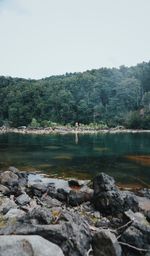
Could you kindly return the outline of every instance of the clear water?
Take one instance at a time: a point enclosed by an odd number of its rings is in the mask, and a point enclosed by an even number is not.
[[[72,177],[84,179],[91,179],[99,172],[103,171],[115,177],[116,180],[122,184],[130,184],[135,185],[139,184],[145,186],[150,184],[150,133],[141,133],[139,134],[110,134],[88,135],[32,135],[10,134],[6,134],[0,135],[0,169],[5,169],[9,166],[15,166],[21,169],[30,171],[37,170],[41,171],[51,176],[62,177]]]

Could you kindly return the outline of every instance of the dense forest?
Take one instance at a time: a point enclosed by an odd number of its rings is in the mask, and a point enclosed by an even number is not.
[[[0,76],[0,126],[5,125],[9,125],[13,127],[24,126],[30,126],[34,125],[43,127],[48,126],[52,123],[69,124],[73,125],[77,122],[84,124],[96,123],[113,127],[120,125],[122,125],[128,128],[141,128],[150,129],[150,63],[142,63],[130,68],[122,66],[119,69],[115,68],[103,68],[96,70],[87,71],[82,73],[66,73],[65,75],[57,76],[52,76],[44,79],[36,80]]]

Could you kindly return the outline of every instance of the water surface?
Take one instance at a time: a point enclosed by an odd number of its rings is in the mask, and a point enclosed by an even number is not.
[[[150,133],[130,134],[108,134],[86,135],[33,135],[11,134],[6,134],[0,135],[0,169],[13,165],[23,170],[33,171],[31,170],[39,170],[51,176],[62,177],[74,177],[84,179],[90,179],[96,175],[99,172],[103,171],[115,177],[117,181],[123,184],[140,184],[146,186],[150,184]]]

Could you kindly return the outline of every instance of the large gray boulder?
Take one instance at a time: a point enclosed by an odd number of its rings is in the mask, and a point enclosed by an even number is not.
[[[104,173],[100,173],[99,175],[94,178],[93,184],[94,192],[93,201],[95,208],[105,215],[114,215],[119,213],[123,213],[125,210],[132,209],[135,211],[138,209],[138,203],[135,196],[132,193],[128,192],[123,192],[118,189],[113,178]]]
[[[137,248],[148,250],[150,253],[150,224],[142,213],[138,212],[135,213],[130,210],[126,212],[125,211],[126,216],[132,221],[131,225],[124,231],[120,238],[121,242],[128,244]],[[131,249],[127,247],[123,248],[126,250],[127,255],[133,255],[131,256],[138,255],[136,250],[131,250]]]
[[[61,249],[56,245],[39,236],[18,236],[14,235],[12,236],[0,236],[0,255],[3,256],[28,256],[64,256],[64,255]]]
[[[0,183],[3,185],[7,185],[5,186],[9,185],[10,186],[16,184],[14,183],[18,183],[18,177],[14,172],[10,171],[4,171],[6,172],[2,172],[0,175]]]
[[[93,238],[93,250],[94,256],[120,256],[122,255],[122,251],[121,247],[118,242],[116,236],[113,234],[108,230],[106,230],[102,229],[102,230],[95,234]]]
[[[94,178],[93,186],[94,188],[94,196],[93,201],[96,208],[96,209],[105,214],[113,214],[119,211],[123,211],[124,199],[122,195],[118,189],[115,185],[115,182],[113,178],[104,173],[100,173],[99,175]]]

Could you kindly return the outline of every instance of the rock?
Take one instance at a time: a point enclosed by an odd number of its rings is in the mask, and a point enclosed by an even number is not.
[[[150,211],[150,199],[147,197],[142,197],[136,196],[136,199],[138,203],[140,211],[143,211],[141,212],[146,213],[148,211]]]
[[[101,216],[99,212],[100,211],[96,211],[93,213],[93,217],[96,217],[94,218],[99,219]]]
[[[68,200],[68,191],[66,191],[66,190],[62,188],[58,188],[57,191],[56,198],[61,201],[63,202],[67,202]]]
[[[130,219],[128,220],[132,220],[132,224],[124,231],[120,239],[121,239],[122,242],[127,243],[135,247],[137,247],[143,249],[149,249],[150,251],[150,223],[148,222],[143,214],[138,212],[137,213],[133,213],[130,209],[129,211],[125,212],[126,216]],[[136,253],[134,254],[134,250],[133,249],[132,255],[136,255],[137,255]],[[127,248],[126,249],[127,251]]]
[[[89,227],[86,221],[77,214],[74,213],[70,214],[70,220],[65,222],[61,222],[60,224],[52,225],[33,225],[25,223],[20,224],[20,222],[15,225],[10,225],[5,228],[1,228],[0,231],[0,235],[16,234],[19,235],[35,235],[33,234],[39,235],[50,241],[59,245],[62,249],[64,253],[64,255],[71,256],[76,256],[87,255],[87,253],[90,247],[91,241],[91,233],[89,229]]]
[[[28,185],[28,179],[27,174],[23,173],[19,173],[18,175],[19,179],[19,186],[24,186],[24,187]]]
[[[18,174],[20,172],[19,169],[18,169],[15,167],[11,166],[11,168],[10,166],[8,170],[16,174]]]
[[[145,214],[147,221],[150,222],[150,211],[147,211]]]
[[[123,196],[124,200],[124,211],[128,210],[129,209],[133,209],[131,210],[135,212],[139,210],[139,203],[137,199],[137,195],[136,197],[135,194],[132,192],[126,191],[122,192],[121,192]]]
[[[94,256],[120,256],[122,255],[122,251],[121,247],[118,242],[115,235],[111,233],[107,230],[102,230],[100,231],[94,235],[93,240],[93,250]]]
[[[45,206],[50,208],[54,207],[58,207],[62,205],[62,203],[58,200],[47,195],[45,196],[44,194],[42,198],[41,197],[42,202]]]
[[[150,189],[146,188],[145,188],[141,190],[140,189],[139,193],[141,196],[146,197],[149,199],[150,199]]]
[[[79,180],[70,180],[69,179],[68,184],[70,187],[75,187],[80,188],[81,187],[78,181]]]
[[[91,193],[84,192],[80,191],[71,190],[69,193],[68,198],[68,203],[72,206],[77,206],[83,203],[84,202],[90,201],[92,197]]]
[[[84,193],[80,192],[81,191],[76,191],[72,190],[72,192],[71,190],[68,196],[68,201],[71,206],[77,206],[84,202],[85,202],[84,197]]]
[[[123,212],[124,210],[124,199],[122,195],[119,192],[115,190],[116,191],[111,191],[103,192],[98,195],[95,195],[94,198],[94,202],[95,208],[101,212],[102,213],[108,215],[113,215],[119,212]]]
[[[101,173],[97,176],[95,177],[93,182],[94,192],[95,194],[99,194],[100,192],[109,191],[116,189],[115,182],[114,178],[102,172],[103,173]]]
[[[9,187],[8,189],[6,186],[0,184],[0,192],[4,195],[9,195],[10,193]]]
[[[100,173],[99,175],[95,177],[93,184],[94,190],[94,194],[93,201],[96,208],[96,209],[105,214],[113,214],[119,211],[123,211],[124,200],[123,197],[120,192],[115,185],[115,182],[113,178],[109,176],[104,173]]]
[[[36,208],[38,206],[36,200],[35,199],[31,199],[30,203],[29,204],[31,209]]]
[[[93,201],[95,208],[105,215],[114,215],[119,213],[123,213],[126,210],[130,209],[137,210],[138,206],[138,203],[136,199],[131,192],[121,192],[116,186],[113,178],[104,173],[100,173],[98,176],[96,176],[93,183],[94,191]]]
[[[8,198],[4,197],[5,198],[0,198],[0,213],[6,214],[10,209],[14,209],[18,207],[17,206],[16,203],[12,200]]]
[[[7,185],[11,186],[15,184],[18,184],[18,176],[14,173],[11,171],[6,171],[0,174],[0,182],[2,185],[6,185],[7,187]]]
[[[131,210],[129,210],[125,212],[125,214],[129,219],[129,220],[133,221],[134,225],[140,223],[142,225],[146,225],[150,227],[150,225],[147,221],[146,218],[142,213],[138,212],[135,213]]]
[[[104,228],[109,228],[110,224],[110,221],[105,217],[102,218],[96,222],[95,226],[97,227]]]
[[[22,194],[16,198],[16,203],[20,205],[25,205],[29,203],[31,199],[25,192],[24,194]]]
[[[26,213],[22,210],[18,209],[10,209],[4,216],[5,219],[10,219],[14,218],[18,219],[24,216],[25,214]]]
[[[33,255],[40,256],[64,256],[64,255],[61,249],[56,245],[46,240],[39,236],[19,236],[13,235],[15,236],[1,236],[0,239],[0,255],[3,256],[28,256],[35,256]]]
[[[48,189],[48,185],[46,184],[44,184],[41,182],[33,184],[32,184],[30,188],[32,195],[39,196],[40,197],[45,193],[46,193]]]
[[[52,215],[50,211],[51,210],[46,209],[48,208],[42,207],[39,207],[35,208],[30,211],[29,212],[26,216],[26,222],[31,223],[41,224],[45,225],[43,224],[51,224],[52,220]]]

